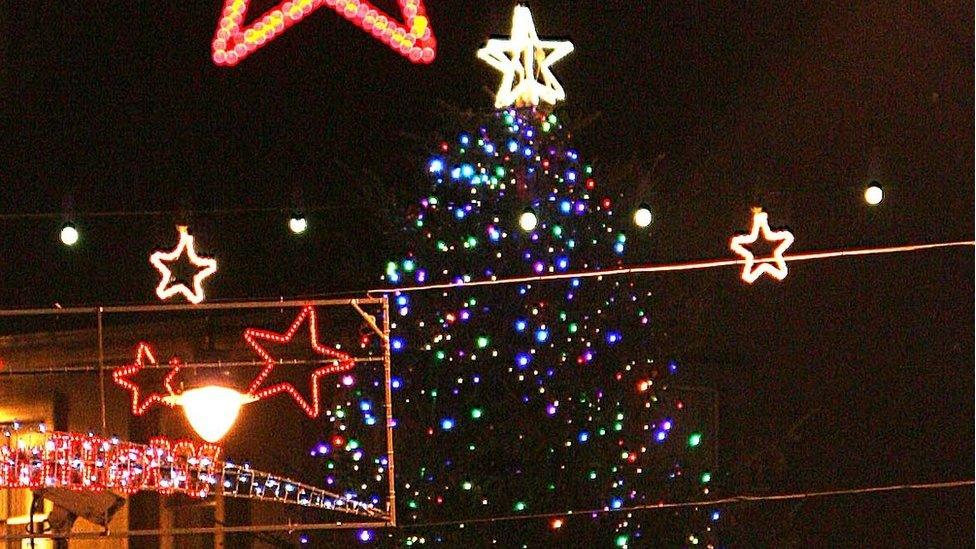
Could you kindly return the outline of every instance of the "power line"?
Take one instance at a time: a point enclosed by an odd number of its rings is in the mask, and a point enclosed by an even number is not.
[[[529,515],[511,515],[402,525],[399,526],[405,529],[513,521],[547,518],[564,518],[576,515],[592,515],[679,508],[713,506],[773,501],[783,501],[816,498],[880,493],[913,490],[926,490],[949,489],[976,485],[974,479],[932,483],[891,485],[887,486],[858,488],[771,495],[748,495],[732,496],[718,499],[687,502],[649,504],[617,508],[619,509],[604,508],[585,510],[573,510],[561,512],[538,513]]]

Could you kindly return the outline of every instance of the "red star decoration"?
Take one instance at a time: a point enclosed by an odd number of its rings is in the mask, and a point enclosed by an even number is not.
[[[166,401],[165,397],[175,394],[172,388],[172,381],[180,370],[179,360],[175,358],[170,361],[171,368],[165,377],[163,383],[167,393],[149,393],[140,403],[140,387],[129,378],[145,368],[147,362],[152,365],[157,364],[154,354],[148,343],[142,342],[138,344],[135,362],[115,369],[112,373],[113,381],[120,386],[132,393],[132,411],[134,415],[142,416],[151,405],[160,404],[172,407],[173,405]]]
[[[331,8],[412,62],[427,64],[432,62],[436,55],[436,41],[422,0],[398,0],[401,17],[401,21],[380,10],[367,0],[290,0],[277,4],[246,26],[244,20],[250,0],[225,0],[212,43],[212,58],[216,65],[233,66],[324,5]]]
[[[320,399],[319,382],[321,377],[350,370],[355,366],[355,361],[350,355],[319,343],[315,310],[313,306],[305,306],[284,334],[256,328],[246,328],[243,336],[246,341],[265,363],[264,367],[251,383],[247,391],[251,396],[260,399],[284,392],[289,394],[311,419],[317,418],[320,413]],[[265,340],[280,344],[289,343],[306,320],[309,330],[311,348],[317,354],[335,360],[331,364],[313,370],[310,376],[311,404],[307,401],[291,383],[284,382],[265,387],[262,386],[277,364],[276,360],[257,340]]]

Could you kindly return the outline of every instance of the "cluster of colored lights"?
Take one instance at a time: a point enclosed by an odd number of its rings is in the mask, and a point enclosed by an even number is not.
[[[641,521],[623,513],[630,506],[702,496],[707,486],[702,473],[711,469],[704,438],[691,445],[690,433],[701,433],[705,415],[681,401],[670,386],[678,371],[675,363],[659,366],[648,355],[656,355],[650,291],[633,279],[568,279],[563,281],[395,294],[391,344],[402,386],[395,393],[399,518],[404,523],[549,512],[598,506],[614,512],[607,545],[621,539],[626,547],[644,535]],[[433,187],[407,219],[407,253],[387,264],[383,277],[389,284],[411,286],[620,266],[633,240],[640,237],[628,216],[614,216],[612,200],[600,194],[594,171],[568,143],[569,137],[557,115],[530,109],[509,109],[497,112],[484,126],[440,144],[424,166]],[[404,545],[463,542],[473,527],[425,531],[400,540]],[[581,521],[601,521],[596,517],[565,517],[540,521],[546,532],[560,535]],[[517,544],[533,538],[513,524],[510,532],[490,532],[495,542]],[[711,525],[693,531],[698,538],[707,539]]]
[[[248,9],[249,0],[226,0],[219,19],[212,44],[212,56],[215,64],[233,66],[315,11],[324,6],[331,8],[414,63],[432,63],[436,54],[436,43],[422,0],[398,0],[403,24],[364,0],[291,0],[280,3],[268,10],[248,25],[244,26],[244,19]]]

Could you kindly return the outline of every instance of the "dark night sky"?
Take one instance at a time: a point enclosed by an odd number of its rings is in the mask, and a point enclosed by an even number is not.
[[[2,140],[0,163],[0,214],[59,213],[68,194],[76,212],[290,207],[297,191],[313,214],[311,232],[300,240],[287,235],[281,213],[196,214],[190,219],[200,240],[223,263],[210,291],[216,298],[261,298],[377,287],[382,263],[397,246],[389,229],[399,223],[397,207],[417,186],[425,148],[439,131],[461,129],[444,106],[488,111],[498,74],[473,55],[490,34],[507,34],[512,3],[428,0],[427,9],[440,46],[433,66],[412,65],[324,7],[231,70],[210,62],[210,42],[221,1],[200,2],[131,2],[94,7],[94,3],[6,2],[0,5]],[[973,9],[970,2],[865,2],[855,6],[819,2],[717,6],[687,2],[531,2],[541,35],[570,37],[577,51],[554,67],[569,96],[565,109],[572,120],[601,115],[577,135],[578,148],[602,167],[609,186],[631,188],[629,199],[653,204],[656,223],[643,248],[648,262],[727,257],[727,237],[748,225],[749,207],[758,202],[797,235],[794,251],[973,239]],[[772,492],[973,477],[973,250],[958,249],[905,255],[797,263],[784,283],[743,286],[731,270],[661,277],[657,297],[674,352],[689,358],[721,393],[725,493]],[[3,218],[0,251],[0,303],[7,307],[152,301],[155,280],[146,256],[174,239],[173,216],[79,217],[83,245],[67,251],[57,242],[58,219]],[[896,546],[923,539],[938,545],[972,538],[972,489],[936,495],[852,498],[737,510],[728,534],[742,543],[763,542],[762,530],[793,528],[803,538],[843,543],[880,535]],[[882,181],[887,200],[868,210],[859,194],[870,179]],[[632,182],[612,180],[619,165],[636,166]],[[375,2],[393,11],[395,1]]]

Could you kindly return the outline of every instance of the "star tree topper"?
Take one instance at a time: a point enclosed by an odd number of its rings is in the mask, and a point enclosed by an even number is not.
[[[205,299],[202,281],[218,270],[215,259],[197,256],[194,245],[194,237],[189,234],[187,226],[179,225],[177,229],[180,235],[180,239],[175,249],[170,252],[157,251],[150,256],[150,262],[159,272],[161,276],[160,282],[156,289],[156,293],[161,300],[165,300],[179,293],[183,295],[188,301],[197,305]],[[172,272],[166,263],[172,263],[183,254],[184,249],[191,264],[200,268],[192,279],[192,290],[182,283],[172,284],[173,280]]]
[[[495,108],[502,108],[512,105],[519,107],[526,106],[537,106],[541,100],[551,104],[566,98],[564,90],[551,71],[550,66],[573,51],[573,45],[570,41],[539,40],[529,7],[517,5],[514,12],[511,35],[508,39],[490,39],[485,46],[477,52],[477,56],[502,73],[502,82],[496,95]]]
[[[730,246],[731,250],[745,259],[741,278],[746,282],[751,284],[764,274],[768,274],[778,280],[782,280],[787,276],[788,271],[783,254],[795,240],[793,234],[786,230],[772,231],[768,222],[768,214],[760,208],[753,208],[753,224],[749,234],[735,236],[731,239]],[[754,255],[745,245],[755,243],[758,239],[761,230],[763,239],[770,242],[779,242],[772,254],[772,263],[762,259],[757,267]]]

